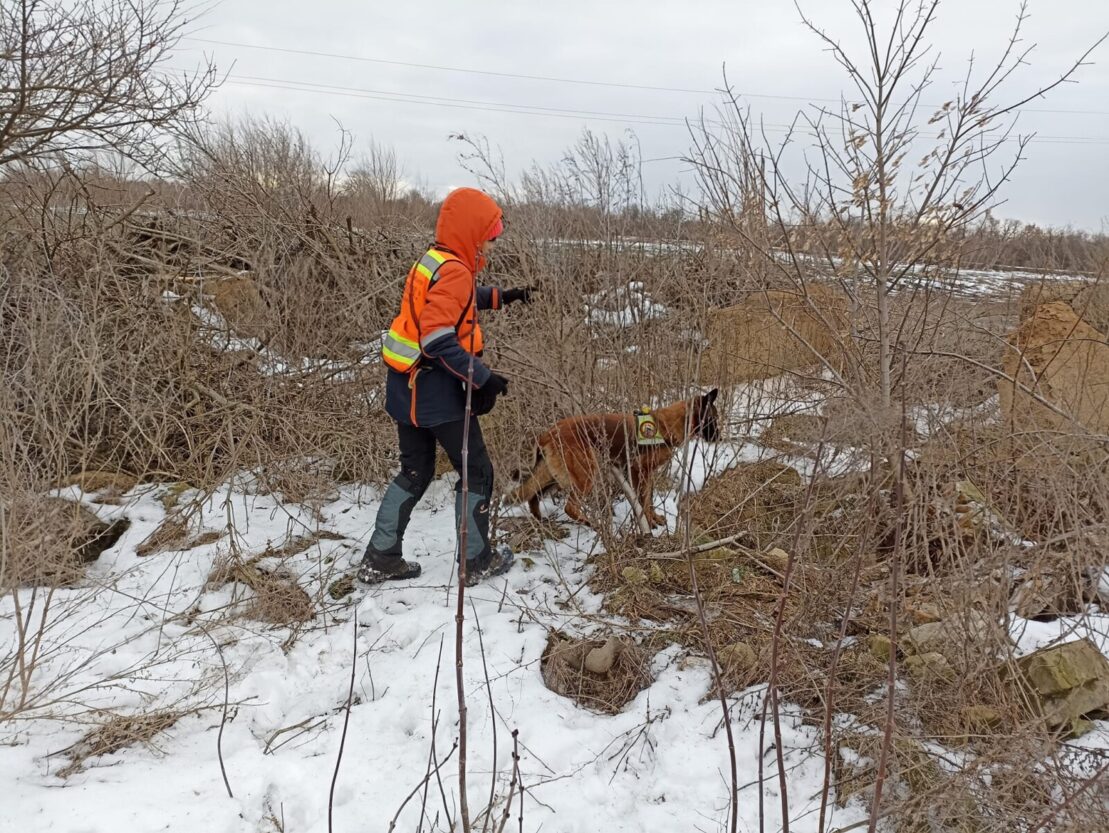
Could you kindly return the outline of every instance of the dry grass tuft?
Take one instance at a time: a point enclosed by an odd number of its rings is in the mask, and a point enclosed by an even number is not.
[[[316,614],[316,608],[312,599],[300,585],[295,575],[286,569],[266,570],[256,565],[258,561],[273,554],[269,550],[246,561],[233,555],[216,560],[205,584],[207,590],[216,590],[230,583],[241,583],[253,591],[254,597],[244,615],[251,619],[277,625],[296,625],[312,620]]]
[[[141,557],[145,557],[171,550],[181,549],[188,538],[189,530],[189,524],[186,518],[179,514],[173,514],[168,517],[140,543],[136,549],[136,554]]]
[[[248,617],[259,621],[277,625],[292,625],[307,622],[315,617],[316,609],[310,596],[301,588],[294,575],[286,572],[268,573],[260,572],[250,585],[257,595],[247,612]]]
[[[77,742],[62,752],[69,758],[69,763],[56,774],[64,779],[82,771],[90,759],[115,754],[138,744],[143,744],[152,747],[154,738],[171,728],[188,713],[175,710],[161,710],[150,713],[137,715],[113,715],[99,726],[91,730]]]
[[[340,601],[351,595],[356,590],[355,577],[353,574],[347,574],[333,581],[328,587],[328,594],[334,601]]]
[[[290,537],[284,544],[276,548],[271,546],[250,560],[253,562],[266,558],[277,558],[283,560],[290,558],[306,551],[325,540],[344,540],[344,536],[327,530],[318,530],[310,534]]]
[[[496,543],[506,543],[514,552],[539,551],[547,540],[562,540],[568,537],[570,533],[569,529],[550,519],[537,520],[529,516],[523,517],[497,518],[495,528]]]
[[[540,661],[543,678],[548,688],[591,709],[610,714],[617,713],[652,681],[648,667],[648,659],[643,649],[624,638],[574,640],[557,631],[550,631],[548,642]]]
[[[85,494],[104,493],[118,497],[132,489],[138,482],[138,478],[133,475],[122,472],[99,470],[88,470],[79,472],[61,479],[56,485],[61,488],[76,486]]]
[[[760,546],[768,546],[786,530],[797,516],[803,491],[800,477],[795,468],[770,460],[757,463],[737,465],[707,482],[702,490],[687,497],[682,508],[687,511],[699,535],[712,539],[730,536],[742,532],[752,533]]]
[[[212,530],[194,535],[190,535],[190,524],[186,517],[180,514],[171,514],[149,535],[137,546],[136,553],[140,558],[171,551],[185,551],[217,542],[224,536],[223,532]]]

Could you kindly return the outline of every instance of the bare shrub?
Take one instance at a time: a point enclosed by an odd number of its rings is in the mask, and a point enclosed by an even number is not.
[[[1004,102],[1004,84],[1028,56],[1018,44],[1027,9],[1021,4],[1015,30],[995,69],[969,71],[961,90],[940,108],[923,116],[917,103],[933,85],[939,65],[925,57],[938,3],[902,3],[880,11],[867,2],[853,5],[868,49],[857,59],[840,39],[805,16],[803,21],[846,72],[853,88],[838,108],[800,113],[783,142],[771,145],[736,95],[728,95],[720,129],[705,122],[694,133],[691,159],[701,179],[705,218],[724,228],[715,235],[762,255],[761,271],[802,296],[815,284],[836,282],[849,299],[850,346],[841,365],[825,367],[856,419],[862,474],[826,488],[813,481],[783,533],[788,554],[776,607],[762,615],[773,622],[765,711],[778,731],[779,692],[819,712],[824,726],[827,776],[818,826],[824,828],[836,753],[845,736],[833,730],[833,714],[852,713],[872,743],[860,753],[871,767],[864,779],[872,832],[883,818],[901,829],[1011,829],[1040,823],[1051,803],[1019,802],[1009,809],[984,777],[949,773],[931,740],[959,746],[958,729],[945,716],[978,705],[1002,715],[997,732],[1013,742],[983,745],[981,759],[1012,773],[1026,769],[1029,800],[1079,788],[1041,724],[1005,720],[1019,711],[1001,684],[1001,670],[1014,654],[1006,632],[1014,569],[1026,569],[1031,542],[1015,508],[1038,506],[1037,542],[1069,540],[1075,529],[1095,527],[1098,502],[1072,503],[1078,489],[1104,490],[1104,453],[1100,470],[1056,455],[1057,465],[1041,470],[1036,499],[1023,492],[1008,435],[989,424],[998,416],[992,393],[1016,374],[999,368],[1012,319],[1003,308],[990,321],[958,302],[960,271],[970,238],[988,238],[989,212],[1019,158],[1023,138],[1014,138],[1016,153],[1008,155],[1012,111],[1028,99]],[[940,621],[915,626],[933,629],[978,622],[951,639],[957,650],[916,650],[911,616],[926,610]],[[866,667],[841,642],[846,635],[865,635],[885,673],[861,678],[869,693],[840,675],[842,666]],[[805,426],[818,444],[814,470],[831,464],[833,411]],[[1057,808],[1066,824],[1092,823],[1092,801]],[[800,179],[786,159],[792,144],[811,139]],[[1068,80],[1085,61],[1088,51],[1036,95]],[[777,759],[783,815],[789,815],[788,781]],[[1080,559],[1059,558],[1051,570],[1089,569]],[[982,176],[983,166],[1010,155],[999,176]],[[1020,387],[1042,406],[1045,400],[1026,380]],[[1095,397],[1101,373],[1084,380]],[[1027,770],[1031,749],[1043,767]],[[1042,432],[1032,440],[1046,446],[1050,436]],[[808,652],[814,640],[828,650]]]
[[[190,118],[216,83],[215,69],[211,64],[183,74],[164,72],[164,65],[186,31],[186,8],[179,2],[109,0],[105,2],[44,2],[40,0],[16,0],[0,9],[0,98],[7,102],[0,137],[0,169],[10,164],[58,163],[64,153],[69,159],[108,152],[156,165],[168,132]]]

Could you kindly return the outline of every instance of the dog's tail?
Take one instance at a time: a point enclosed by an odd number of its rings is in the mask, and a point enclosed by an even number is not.
[[[556,482],[542,454],[542,450],[537,447],[535,457],[535,464],[529,476],[506,496],[506,500],[513,503],[527,502],[531,513],[536,519],[541,519],[539,504],[540,496],[554,486]],[[518,480],[521,474],[518,470],[513,473],[513,478]]]

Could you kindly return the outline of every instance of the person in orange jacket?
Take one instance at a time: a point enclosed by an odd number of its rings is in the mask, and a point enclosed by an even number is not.
[[[397,423],[401,469],[385,492],[357,578],[366,584],[419,577],[421,566],[402,557],[403,538],[414,507],[434,477],[436,444],[443,448],[460,477],[456,487],[456,530],[466,529],[465,557],[467,585],[508,571],[514,559],[507,546],[494,551],[489,542],[489,502],[493,493],[494,474],[477,417],[493,409],[498,396],[507,394],[508,380],[482,362],[483,337],[478,320],[478,310],[495,309],[516,301],[530,302],[531,288],[507,289],[477,285],[476,280],[492,244],[504,230],[503,212],[492,198],[477,189],[459,188],[448,194],[439,211],[434,245],[410,268],[399,310],[382,342],[382,355],[387,366],[386,411]],[[465,495],[462,490],[462,448],[465,437],[468,445]],[[467,397],[471,403],[467,437]]]

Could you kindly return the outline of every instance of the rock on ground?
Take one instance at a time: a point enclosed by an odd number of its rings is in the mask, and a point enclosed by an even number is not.
[[[0,546],[7,554],[0,579],[0,589],[4,590],[19,586],[66,586],[79,581],[84,574],[84,565],[96,560],[104,550],[114,545],[129,525],[126,521],[108,524],[78,503],[60,498],[29,495],[8,502],[5,508],[7,516],[6,526],[0,529]]]
[[[1088,640],[1084,639],[1042,649],[1017,660],[1014,680],[1033,708],[1051,727],[1073,727],[1081,725],[1082,718],[1092,714],[1105,714],[1109,708],[1109,660]]]
[[[1016,431],[1054,430],[1073,431],[1076,423],[1092,432],[1109,434],[1109,338],[1080,318],[1070,306],[1061,302],[1052,302],[1041,306],[1011,334],[1003,365],[1005,374],[1073,418],[1074,422],[1035,400],[1029,392],[1004,379],[999,381],[998,390],[1005,421]]]
[[[1072,308],[1080,318],[1101,332],[1109,332],[1109,282],[1061,281],[1048,281],[1026,286],[1020,297],[1020,320],[1024,321],[1032,317],[1039,306],[1054,302],[1063,302]]]
[[[776,376],[791,369],[821,365],[821,356],[835,367],[841,365],[843,341],[848,331],[849,302],[845,293],[835,287],[810,284],[803,293],[799,291],[770,290],[751,293],[744,302],[711,312],[705,332],[709,344],[703,359],[702,377],[720,384],[733,384]]]

